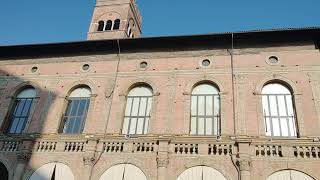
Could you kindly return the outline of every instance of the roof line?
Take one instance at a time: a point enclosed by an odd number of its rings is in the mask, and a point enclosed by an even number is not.
[[[181,35],[155,36],[132,38],[112,39],[91,40],[84,40],[64,42],[41,43],[39,44],[34,43],[30,44],[26,44],[8,45],[0,45],[0,47],[12,47],[31,46],[37,46],[54,45],[69,44],[73,44],[87,42],[98,42],[124,40],[145,39],[167,38],[177,38],[190,37],[209,36],[235,34],[248,34],[253,33],[274,32],[281,32],[290,31],[311,30],[320,30],[320,26],[316,26],[312,27],[313,26],[309,27],[289,28],[280,28],[264,29],[260,29],[244,31],[227,32],[209,33],[199,34]]]

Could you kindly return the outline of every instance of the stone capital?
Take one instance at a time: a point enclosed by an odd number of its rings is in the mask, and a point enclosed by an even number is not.
[[[97,159],[93,156],[84,156],[83,159],[84,165],[86,165],[93,166],[95,164],[96,160]]]
[[[25,163],[26,163],[30,160],[32,153],[30,152],[20,152],[18,153],[17,154],[17,158],[18,162]]]
[[[157,166],[159,167],[163,167],[167,168],[169,163],[169,162],[168,158],[161,158],[157,157]]]
[[[238,161],[239,165],[238,163],[240,170],[241,171],[250,171],[251,167],[251,160],[246,158],[239,158]]]

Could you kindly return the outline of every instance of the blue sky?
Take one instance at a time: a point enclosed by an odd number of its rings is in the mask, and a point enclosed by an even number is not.
[[[243,30],[265,29],[278,28],[297,27],[320,26],[320,0],[137,0],[143,17],[143,36],[183,35],[188,34],[196,34],[222,32],[231,32]],[[78,41],[85,40],[92,14],[95,1],[93,0],[1,0],[0,5],[0,45],[44,43],[72,41]]]

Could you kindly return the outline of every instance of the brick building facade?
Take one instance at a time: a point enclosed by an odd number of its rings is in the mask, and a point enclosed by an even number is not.
[[[121,179],[162,180],[210,179],[231,180],[320,179],[320,77],[319,28],[287,29],[187,36],[139,38],[141,31],[141,18],[134,1],[124,0],[109,1],[98,0],[88,35],[89,41],[48,44],[9,46],[0,46],[0,171],[1,179],[17,180],[64,179],[87,180]]]

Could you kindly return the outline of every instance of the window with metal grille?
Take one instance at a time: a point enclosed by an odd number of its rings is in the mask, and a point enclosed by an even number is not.
[[[286,87],[281,84],[277,83],[271,83],[264,86],[262,90],[262,100],[263,110],[265,125],[265,131],[267,136],[293,137],[297,136],[295,111],[293,101],[293,97],[291,91]]]
[[[214,86],[210,84],[202,84],[195,87],[192,92],[191,97],[191,122],[190,135],[220,135],[220,101],[219,90]]]
[[[140,87],[133,88],[129,93],[127,97],[127,103],[126,107],[124,120],[122,132],[124,134],[146,134],[148,133],[148,129],[150,116],[151,109],[152,107],[153,93],[152,89],[146,86],[138,86]]]
[[[7,130],[8,133],[13,133],[17,134],[19,133],[23,133],[31,113],[34,102],[36,98],[36,92],[34,88],[30,87],[23,89],[16,97],[14,101],[14,103],[10,116],[10,124]]]
[[[63,125],[62,130],[61,128],[62,133],[69,134],[79,134],[83,132],[84,127],[87,115],[88,109],[90,103],[91,89],[88,87],[80,87],[71,92],[71,93],[67,99],[68,101],[66,111],[63,117]]]

